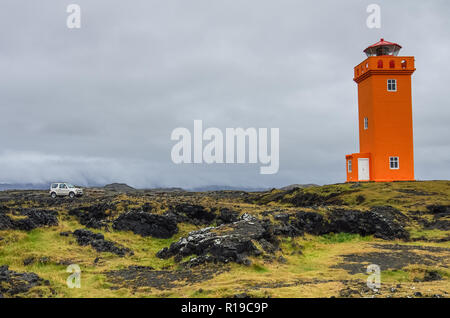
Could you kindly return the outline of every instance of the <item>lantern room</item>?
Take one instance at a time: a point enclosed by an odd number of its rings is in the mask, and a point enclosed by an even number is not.
[[[382,38],[380,41],[370,46],[364,50],[364,53],[366,53],[367,57],[378,56],[398,56],[399,52],[400,51],[402,47],[396,43],[394,43],[386,41]]]

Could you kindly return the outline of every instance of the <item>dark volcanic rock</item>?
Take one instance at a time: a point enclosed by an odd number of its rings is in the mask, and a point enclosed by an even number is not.
[[[151,212],[154,208],[151,204],[147,203],[144,203],[141,208],[143,212]]]
[[[394,208],[386,206],[382,206],[378,207],[373,207],[369,212],[338,210],[331,214],[330,228],[330,232],[338,233],[341,232],[353,233],[363,235],[372,235],[386,240],[399,239],[409,240],[409,233],[405,230],[401,224],[406,222],[407,218],[398,210]]]
[[[364,253],[355,253],[342,255],[343,262],[330,266],[333,268],[339,268],[347,270],[352,275],[367,272],[367,264],[376,264],[384,270],[401,270],[408,266],[414,265],[437,266],[438,264],[442,264],[443,258],[431,253],[419,253],[414,250],[416,246],[383,244],[374,244],[373,246],[381,249],[376,251]],[[433,251],[431,250],[425,249],[429,252]]]
[[[218,217],[217,218],[217,223],[218,225],[232,223],[238,221],[239,215],[239,213],[234,211],[227,208],[222,208]]]
[[[289,214],[285,213],[281,213],[274,215],[274,219],[277,220],[281,221],[286,222],[289,220],[290,216]]]
[[[308,233],[318,235],[324,234],[329,232],[328,228],[328,224],[322,215],[317,213],[311,212],[298,212],[295,218],[291,219],[291,224],[295,227]]]
[[[320,214],[312,212],[298,212],[295,217],[292,217],[290,222],[284,224],[284,227],[278,228],[276,232],[280,234],[294,234],[304,232],[316,235],[321,235],[331,233],[351,233],[363,235],[363,236],[370,235],[388,240],[397,239],[409,239],[409,233],[400,225],[406,221],[406,217],[399,211],[391,207],[373,207],[370,211],[362,212],[363,211],[341,209],[333,210],[326,218]]]
[[[421,219],[417,221],[423,226],[425,230],[437,230],[446,231],[450,230],[450,220],[435,218],[431,221],[429,221],[425,219]]]
[[[196,225],[204,225],[211,224],[215,221],[218,225],[231,223],[237,221],[239,216],[238,212],[225,208],[220,209],[220,213],[216,214],[217,208],[212,208],[208,210],[204,207],[200,205],[194,205],[186,203],[182,203],[170,208],[164,215],[175,221],[176,223],[180,223],[184,222]]]
[[[4,266],[0,266],[0,295],[13,296],[17,294],[26,292],[33,287],[43,285],[47,285],[49,282],[44,280],[34,273],[21,273],[10,270],[7,265],[2,265]]]
[[[449,220],[450,212],[450,206],[446,205],[428,205],[427,208],[428,212],[420,211],[410,211],[410,213],[416,215],[411,217],[416,221],[426,230],[437,230],[446,231],[450,230],[450,218]],[[434,215],[431,221],[428,217],[421,217],[424,215],[428,215],[430,214]]]
[[[103,235],[99,233],[94,233],[88,230],[84,229],[78,229],[73,232],[73,236],[75,236],[79,245],[84,246],[91,245],[96,251],[101,252],[109,252],[113,253],[122,257],[128,254],[132,255],[134,254],[130,249],[118,246],[117,244],[111,241],[105,240]]]
[[[156,253],[159,258],[168,258],[174,256],[178,256],[185,257],[191,255],[196,255],[197,257],[184,264],[189,267],[198,265],[207,262],[221,262],[226,263],[231,261],[243,264],[249,264],[247,257],[253,255],[259,255],[263,252],[255,246],[254,241],[259,243],[264,250],[269,253],[274,251],[278,243],[272,232],[271,227],[268,223],[262,222],[246,214],[244,214],[239,221],[229,224],[216,227],[210,227],[189,233],[187,237],[183,237],[179,241],[174,243],[169,248],[165,248]]]
[[[56,211],[34,210],[30,210],[22,213],[24,216],[28,217],[24,219],[14,220],[14,225],[16,229],[25,230],[31,230],[35,228],[46,226],[54,226],[58,225],[57,213]]]
[[[433,214],[440,214],[441,216],[445,216],[450,215],[450,206],[448,205],[431,205],[427,206],[428,211]]]
[[[427,271],[424,276],[424,277],[423,281],[427,282],[429,281],[433,281],[442,280],[442,276],[436,271]]]
[[[77,217],[80,223],[81,224],[87,227],[99,229],[103,227],[107,229],[107,225],[104,220],[109,216],[106,213],[107,210],[115,210],[116,208],[114,204],[108,203],[100,203],[102,204],[97,204],[89,206],[80,207],[69,211],[69,215],[73,215]]]
[[[208,224],[212,223],[215,218],[216,218],[216,214],[210,211],[206,210],[206,208],[200,205],[193,205],[185,203],[176,205],[170,212],[171,212],[177,216],[177,220],[184,222],[192,223],[197,225]]]
[[[43,210],[33,210],[26,210],[19,213],[21,217],[16,219],[9,216],[5,214],[0,212],[0,229],[30,230],[40,227],[49,226],[53,226],[58,225],[57,211]],[[26,218],[22,218],[23,215]]]
[[[35,258],[33,257],[28,257],[24,259],[23,262],[24,266],[27,266],[33,264],[35,262]]]
[[[229,270],[226,266],[220,266],[208,265],[210,266],[200,267],[193,269],[167,270],[156,270],[152,267],[140,266],[130,266],[121,270],[111,271],[106,273],[109,282],[115,285],[114,288],[131,288],[135,289],[143,287],[150,287],[162,290],[172,289],[179,287],[180,282],[183,282],[183,285],[191,285],[210,280],[216,275]]]
[[[132,212],[125,213],[119,216],[113,223],[113,228],[116,230],[127,231],[131,231],[142,236],[150,236],[158,238],[169,238],[178,232],[177,222],[166,216],[135,211],[130,211]]]
[[[305,207],[327,205],[342,205],[342,200],[339,199],[338,196],[344,193],[344,192],[331,193],[327,195],[320,195],[315,193],[307,192],[300,190],[294,196],[286,198],[281,199],[281,203],[289,203],[297,207]],[[355,190],[347,191],[348,192],[352,192]]]
[[[5,214],[0,212],[0,230],[10,229],[14,229],[13,222],[10,217]]]

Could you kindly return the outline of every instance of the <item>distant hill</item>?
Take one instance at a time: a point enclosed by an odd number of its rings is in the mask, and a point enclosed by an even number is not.
[[[290,190],[297,188],[306,188],[320,186],[316,184],[293,184],[291,185],[290,185],[280,188],[280,190],[285,190],[283,191]]]
[[[143,189],[141,189],[146,191],[161,192],[185,192],[187,191],[182,188],[178,187],[169,187],[165,188],[157,188]]]
[[[106,185],[102,188],[108,191],[121,192],[131,192],[136,191],[136,189],[124,183],[114,183]]]
[[[0,183],[0,191],[9,190],[45,190],[49,189],[50,185],[50,183],[40,184],[24,183],[26,184],[14,184],[4,183]]]
[[[271,189],[267,188],[263,188],[263,187],[259,188],[255,187],[256,188],[250,187],[246,187],[219,185],[212,185],[208,186],[204,186],[191,188],[187,189],[190,191],[197,192],[218,191],[241,191],[252,192],[267,191]]]

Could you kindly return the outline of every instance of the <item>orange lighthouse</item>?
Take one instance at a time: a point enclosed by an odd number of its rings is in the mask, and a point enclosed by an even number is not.
[[[415,72],[414,57],[397,56],[402,46],[382,40],[364,50],[368,58],[354,68],[354,80],[358,85],[358,111],[360,153],[351,154],[346,156],[347,182],[368,181],[405,181],[414,180],[413,130],[412,111],[411,76]]]

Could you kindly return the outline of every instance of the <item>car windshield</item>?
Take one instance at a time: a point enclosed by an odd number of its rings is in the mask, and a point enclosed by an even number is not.
[[[68,188],[73,188],[75,187],[71,184],[66,184]]]

